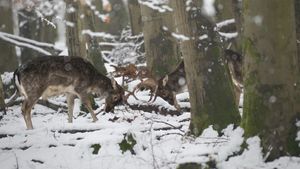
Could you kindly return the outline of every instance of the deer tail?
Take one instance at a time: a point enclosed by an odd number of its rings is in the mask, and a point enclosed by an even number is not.
[[[21,84],[20,80],[20,76],[19,69],[16,69],[14,72],[13,77],[14,83],[17,88],[19,91],[20,93]]]

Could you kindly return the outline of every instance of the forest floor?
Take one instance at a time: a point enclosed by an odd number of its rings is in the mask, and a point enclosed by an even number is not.
[[[210,168],[217,168],[232,169],[236,168],[287,169],[300,169],[300,157],[283,157],[272,162],[264,162],[264,158],[261,152],[260,141],[258,137],[254,137],[246,140],[247,146],[247,150],[241,151],[241,146],[244,141],[243,134],[243,130],[239,127],[234,129],[232,124],[224,130],[221,136],[210,127],[205,130],[201,136],[195,138],[187,135],[190,118],[190,112],[184,112],[179,116],[161,115],[158,113],[133,110],[125,106],[118,106],[114,113],[107,113],[105,114],[100,111],[102,106],[96,110],[99,121],[93,123],[90,114],[80,111],[80,101],[76,98],[74,113],[75,111],[73,124],[67,123],[67,114],[64,110],[56,111],[38,104],[35,105],[32,111],[32,117],[34,130],[26,130],[25,124],[21,113],[20,106],[9,107],[6,115],[3,116],[0,122],[0,163],[1,169],[94,169],[130,169],[139,168],[148,169],[175,169],[180,163],[195,162],[199,163]],[[59,96],[49,100],[58,104],[66,105],[65,96]],[[178,100],[183,100],[188,99],[188,93],[183,93],[178,95]],[[159,98],[154,104],[167,104]],[[140,92],[137,97],[147,97],[145,92]],[[103,100],[95,100],[99,105],[103,105]],[[134,102],[138,102],[130,97],[129,101]],[[188,106],[184,101],[181,105]]]
[[[230,124],[223,132],[221,136],[210,127],[205,130],[200,137],[193,137],[187,135],[190,120],[190,112],[183,112],[179,116],[163,115],[156,112],[148,112],[136,110],[132,110],[125,106],[117,106],[114,113],[104,113],[100,111],[104,101],[96,99],[97,104],[101,106],[96,110],[99,121],[93,123],[90,114],[80,111],[80,102],[77,98],[75,101],[74,118],[73,123],[67,123],[67,114],[64,110],[55,111],[41,105],[36,104],[32,110],[33,130],[26,130],[25,123],[21,114],[20,105],[9,107],[5,116],[1,111],[2,117],[0,121],[0,169],[115,169],[174,169],[181,163],[194,162],[204,164],[209,168],[228,169],[242,168],[255,169],[300,169],[300,157],[282,157],[272,162],[265,162],[265,157],[262,155],[259,138],[255,137],[244,140],[242,127],[234,128]],[[189,103],[185,102],[188,98],[188,93],[182,93],[177,96],[181,106],[188,107]],[[51,102],[58,104],[66,105],[65,96],[50,98]],[[172,107],[159,98],[153,103],[172,109]],[[148,100],[147,92],[138,92],[137,97]],[[245,140],[247,147],[243,152],[241,146]],[[130,97],[129,102],[139,102],[133,98]],[[300,140],[300,132],[298,132],[298,137]],[[132,82],[132,87],[135,82]]]

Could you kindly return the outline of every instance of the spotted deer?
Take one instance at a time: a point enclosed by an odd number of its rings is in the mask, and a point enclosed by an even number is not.
[[[79,57],[55,56],[43,56],[22,65],[14,72],[14,80],[19,92],[24,98],[21,110],[28,130],[33,128],[31,117],[31,110],[39,98],[45,99],[51,96],[66,94],[68,107],[68,122],[72,124],[73,115],[74,99],[78,97],[91,114],[93,121],[94,122],[98,120],[93,110],[89,97],[90,94],[94,94],[105,98],[105,111],[108,112],[112,111],[116,105],[122,103],[124,94],[123,88],[117,84],[117,83],[114,79],[110,79],[96,70],[91,63]]]
[[[186,85],[186,78],[184,66],[184,62],[182,61],[176,66],[175,70],[172,71],[165,76],[157,80],[152,75],[148,76],[146,80],[144,80],[137,85],[134,89],[132,93],[134,94],[136,91],[145,89],[150,90],[151,95],[149,100],[148,101],[149,103],[152,99],[152,102],[154,102],[158,95],[160,97],[172,105],[179,111],[180,111],[180,107],[177,101],[176,97],[176,93],[181,92],[184,88]]]

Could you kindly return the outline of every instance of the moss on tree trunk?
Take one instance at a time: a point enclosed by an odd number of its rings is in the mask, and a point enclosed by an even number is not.
[[[188,87],[190,95],[191,109],[191,119],[190,130],[196,135],[200,135],[204,129],[211,125],[219,131],[227,126],[227,125],[232,123],[237,124],[239,123],[240,117],[234,100],[233,87],[232,83],[230,79],[229,73],[220,59],[221,52],[215,32],[213,30],[213,23],[208,17],[203,16],[198,6],[191,6],[190,10],[196,7],[198,10],[192,10],[186,11],[186,5],[184,0],[175,0],[171,2],[174,12],[174,18],[179,32],[178,33],[186,36],[190,39],[181,42],[181,47],[185,65],[187,77]],[[204,34],[208,34],[208,38],[198,41],[199,37]],[[194,0],[193,4],[201,4],[201,0]]]
[[[247,137],[259,135],[262,140],[262,145],[265,152],[270,152],[269,161],[283,155],[299,154],[299,148],[295,141],[296,134],[295,129],[296,117],[300,115],[296,111],[295,93],[296,89],[297,75],[299,76],[298,68],[296,43],[295,34],[295,22],[293,1],[267,0],[263,1],[257,0],[245,0],[243,5],[244,17],[244,22],[243,43],[245,56],[244,73],[244,85],[245,89],[244,108],[244,113],[242,123]]]

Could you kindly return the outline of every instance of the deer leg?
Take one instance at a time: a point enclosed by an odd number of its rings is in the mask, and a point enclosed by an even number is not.
[[[155,91],[152,93],[148,102],[150,102],[150,100],[152,100],[153,95],[154,93],[154,97],[153,101],[151,101],[152,104],[157,98],[157,93],[156,95],[158,88],[158,84],[155,88]]]
[[[33,127],[31,117],[31,110],[35,102],[33,101],[28,100],[24,100],[24,101],[22,105],[22,109],[21,107],[23,117],[25,121],[27,129],[29,130],[33,129]]]
[[[91,102],[88,96],[85,96],[81,97],[81,100],[85,107],[87,108],[91,115],[93,119],[93,123],[94,122],[98,121],[98,119],[95,114],[93,109],[92,106]]]
[[[179,105],[177,100],[176,97],[176,93],[174,92],[172,92],[173,96],[174,106],[177,110],[177,111],[181,111],[180,105]]]
[[[74,100],[76,96],[72,94],[68,94],[67,97],[68,111],[68,122],[71,123],[73,122],[73,114],[74,104]]]

